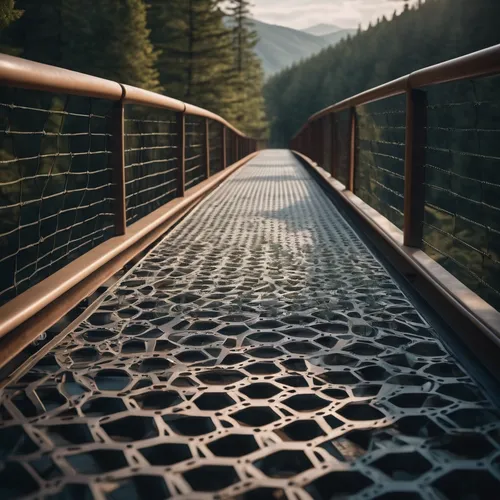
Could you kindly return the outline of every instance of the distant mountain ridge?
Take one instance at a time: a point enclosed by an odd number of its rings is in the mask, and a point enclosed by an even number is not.
[[[318,53],[323,49],[331,45],[335,45],[342,39],[355,32],[357,30],[343,29],[339,28],[333,25],[319,25],[308,28],[315,30],[329,30],[330,28],[334,30],[327,33],[323,36],[315,35],[304,31],[266,23],[253,19],[251,20],[259,37],[259,41],[255,49],[257,54],[261,60],[266,77],[271,76],[279,71],[313,55]]]
[[[302,30],[301,31],[317,36],[322,36],[329,35],[336,32],[343,31],[343,28],[332,24],[321,23]]]

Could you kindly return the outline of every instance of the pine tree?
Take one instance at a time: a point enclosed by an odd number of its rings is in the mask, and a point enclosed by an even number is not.
[[[62,57],[61,53],[62,41],[62,4],[63,0],[46,0],[42,2],[35,0],[20,0],[15,4],[24,11],[23,16],[17,21],[11,24],[8,30],[14,46],[20,47],[21,52],[21,56],[28,59],[53,65],[62,65]]]
[[[235,94],[233,105],[234,121],[247,133],[255,137],[263,138],[267,130],[267,125],[265,113],[265,105],[263,97],[263,73],[261,64],[254,51],[258,38],[250,18],[250,2],[246,0],[230,0],[226,11],[230,17],[230,26],[232,34],[234,57],[234,64],[231,81]]]
[[[0,30],[5,28],[14,21],[20,18],[23,12],[15,9],[15,0],[0,0]]]
[[[147,17],[146,6],[142,0],[101,0],[97,15],[94,21],[99,27],[96,39],[99,41],[96,47],[100,54],[95,54],[100,73],[113,80],[154,91],[160,90],[159,74],[156,68],[158,53],[154,48],[149,38],[150,32],[147,28]],[[106,40],[107,44],[103,46],[102,40]]]
[[[25,58],[83,72],[152,90],[159,90],[158,74],[155,68],[157,56],[149,39],[149,32],[146,25],[146,7],[142,0],[53,0],[20,0],[17,5],[24,10],[24,15],[9,28],[13,44],[21,48],[21,56]]]
[[[158,62],[161,84],[167,95],[195,104],[226,116],[230,113],[230,104],[227,97],[230,90],[228,79],[232,66],[232,43],[229,30],[224,26],[222,13],[220,9],[221,0],[147,0],[148,8],[148,24],[155,49],[161,51]]]

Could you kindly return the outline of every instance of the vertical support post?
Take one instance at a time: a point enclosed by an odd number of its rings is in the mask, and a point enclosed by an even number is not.
[[[329,171],[332,159],[332,139],[331,141],[332,133],[332,128],[331,124],[330,115],[326,115],[324,118],[324,135],[323,133],[324,141],[324,152],[325,150],[324,159],[324,163],[323,167],[325,171]]]
[[[312,122],[310,125],[311,133],[311,158],[316,164],[317,162],[317,145],[316,128],[317,130],[316,122]]]
[[[206,178],[208,179],[210,176],[210,126],[209,119],[205,117],[205,144],[204,146],[205,150]]]
[[[350,148],[349,165],[348,185],[347,188],[349,191],[354,192],[355,167],[356,163],[356,112],[355,107],[350,107],[350,123],[349,144]]]
[[[322,160],[322,127],[321,119],[315,121],[316,127],[315,133],[316,145],[316,163],[320,166],[321,166]]]
[[[311,152],[313,161],[316,163],[318,162],[317,155],[317,147],[318,143],[317,138],[317,122],[313,122],[312,124],[311,122]]]
[[[179,164],[177,182],[177,197],[183,197],[185,194],[185,151],[186,147],[185,120],[185,115],[182,111],[176,114],[176,126],[177,142],[177,146],[179,153]]]
[[[330,121],[328,116],[324,116],[322,120],[323,125],[322,129],[323,147],[323,163],[321,166],[326,170],[330,164],[330,147],[331,145],[329,140],[330,128]]]
[[[404,216],[404,245],[412,247],[420,247],[422,239],[422,228],[424,215],[425,197],[425,148],[427,137],[427,97],[425,91],[412,89],[408,89],[406,96],[406,124],[405,169]]]
[[[331,150],[330,131],[330,121],[328,115],[323,118],[323,129],[322,133],[323,137],[323,152],[324,150],[323,159],[323,164],[322,166],[324,170],[328,169],[331,161],[330,156],[331,158]]]
[[[234,158],[235,162],[239,160],[240,159],[239,156],[240,151],[239,146],[240,137],[239,136],[235,134],[235,154]]]
[[[222,124],[221,139],[221,157],[222,169],[226,169],[227,165],[227,161],[226,140],[226,129],[225,125]]]
[[[118,236],[126,234],[126,200],[125,167],[124,140],[125,142],[124,115],[124,102],[121,100],[115,103],[112,113],[111,130],[112,137],[111,154],[112,170],[115,223],[115,234]]]
[[[330,135],[331,147],[331,155],[329,169],[332,177],[336,177],[337,163],[338,152],[337,137],[336,124],[335,113],[332,112],[329,116],[330,118],[330,129],[331,137]]]
[[[323,118],[321,118],[317,120],[317,130],[318,152],[318,158],[317,162],[320,167],[322,167],[324,163],[324,143]]]

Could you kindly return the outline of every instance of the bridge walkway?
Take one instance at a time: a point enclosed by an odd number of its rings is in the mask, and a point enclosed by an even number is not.
[[[288,151],[265,151],[227,180],[173,230],[109,292],[94,312],[68,335],[52,344],[1,392],[0,452],[5,462],[0,472],[0,498],[65,498],[240,498],[277,499],[340,498],[489,498],[499,488],[500,417],[495,407],[449,351],[382,265],[353,230],[298,161]]]

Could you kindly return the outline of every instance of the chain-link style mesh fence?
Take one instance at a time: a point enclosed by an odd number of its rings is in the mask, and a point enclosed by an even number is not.
[[[404,219],[404,187],[405,141],[405,95],[390,98],[357,107],[356,112],[357,124],[356,147],[355,182],[354,191],[359,197],[386,217],[402,230]]]
[[[432,87],[427,89],[427,139],[425,173],[425,213],[423,225],[423,249],[460,280],[494,306],[500,307],[500,101],[499,96],[500,76]]]
[[[210,146],[210,174],[212,175],[219,172],[223,169],[222,160],[222,135],[223,125],[215,122],[210,122],[209,126]]]
[[[125,164],[127,225],[131,224],[142,218],[176,197],[177,191],[178,174],[180,166],[180,153],[177,140],[176,115],[173,111],[162,109],[149,108],[141,106],[125,106]]]
[[[233,164],[233,163],[237,161],[235,147],[235,135],[233,131],[229,129],[226,129],[226,146],[227,164],[228,166]]]
[[[112,182],[112,172],[109,165],[111,136],[110,122],[114,104],[109,101],[3,87],[0,105],[0,305],[57,271],[79,256],[111,237],[114,233]]]
[[[350,114],[349,109],[335,114],[334,145],[333,152],[334,156],[335,176],[339,181],[345,185],[348,185],[349,171],[349,148],[350,126]]]
[[[205,133],[205,119],[197,116],[186,116],[185,133],[186,138],[185,167],[185,188],[188,189],[196,185],[207,177],[206,172]]]

